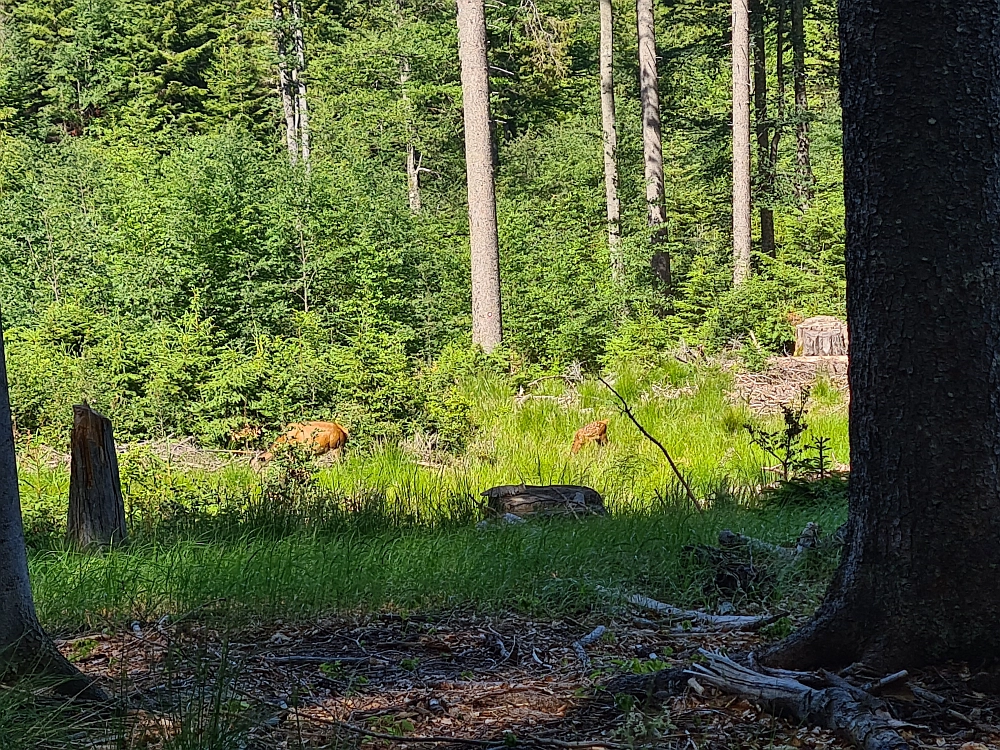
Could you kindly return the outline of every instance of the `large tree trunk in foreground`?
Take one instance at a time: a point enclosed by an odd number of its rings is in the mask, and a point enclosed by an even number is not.
[[[750,0],[750,17],[753,45],[753,99],[757,145],[758,175],[757,197],[760,202],[759,209],[761,252],[767,255],[773,255],[775,250],[774,227],[774,216],[772,208],[767,203],[772,196],[774,184],[774,163],[771,157],[770,132],[773,126],[768,119],[767,91],[766,44],[766,26],[765,9],[762,0]]]
[[[664,196],[664,182],[655,29],[654,0],[636,0],[640,91],[648,225],[652,230],[652,243],[659,246],[665,239],[666,222]],[[660,279],[670,285],[670,255],[660,248],[651,255],[651,267]]]
[[[797,171],[795,183],[795,191],[802,210],[808,209],[813,193],[812,185],[813,179],[810,158],[810,144],[808,114],[808,102],[806,88],[804,15],[804,0],[791,0],[791,42],[793,57],[793,88],[795,105],[797,144]]]
[[[502,342],[502,328],[499,253],[490,113],[485,13],[483,0],[458,0],[458,23],[465,132],[472,275],[472,340],[489,353]]]
[[[623,283],[625,274],[624,259],[621,252],[620,239],[621,210],[618,193],[617,142],[613,71],[613,21],[612,0],[600,0],[600,81],[606,206],[609,254],[612,280],[618,285]]]
[[[903,8],[890,0],[840,0],[844,139],[848,313],[850,332],[850,416],[851,472],[847,546],[824,602],[812,622],[761,656],[770,665],[803,668],[860,662],[885,671],[954,659],[975,662],[1000,657],[1000,458],[1000,279],[997,250],[1000,239],[1000,188],[995,156],[1000,148],[1000,6],[993,0],[914,0]]]
[[[0,328],[0,679],[31,672],[45,674],[54,680],[53,687],[62,693],[103,700],[103,693],[63,657],[43,631],[36,616],[30,584],[21,513],[13,434],[12,418],[3,348],[3,334]]]
[[[750,276],[751,250],[751,183],[750,114],[749,24],[747,0],[732,0],[732,75],[733,109],[733,218],[734,287],[740,285]]]
[[[74,423],[71,439],[71,458],[69,503],[67,538],[70,543],[78,547],[122,545],[127,541],[123,495],[121,490],[119,469],[111,421],[86,405],[78,405],[73,407]]]

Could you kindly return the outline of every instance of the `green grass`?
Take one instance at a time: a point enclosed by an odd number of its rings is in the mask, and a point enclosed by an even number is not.
[[[774,461],[752,445],[743,424],[753,416],[728,401],[729,377],[722,370],[671,363],[655,369],[619,369],[614,382],[644,425],[667,446],[708,511],[695,514],[661,455],[618,410],[613,396],[596,380],[569,387],[559,379],[540,382],[531,392],[551,398],[516,401],[507,379],[482,375],[466,382],[477,430],[462,456],[432,455],[429,467],[404,449],[388,445],[316,472],[296,466],[269,470],[263,477],[236,465],[217,472],[184,471],[159,461],[147,450],[133,450],[120,459],[132,544],[121,550],[86,556],[63,548],[68,474],[29,457],[21,461],[22,495],[37,608],[45,627],[62,635],[188,612],[237,624],[272,618],[302,618],[347,609],[514,608],[528,612],[578,612],[615,606],[598,587],[630,589],[683,606],[711,605],[718,596],[708,583],[711,575],[682,550],[687,544],[712,543],[721,527],[780,543],[793,540],[808,520],[832,532],[846,515],[841,493],[820,495],[822,502],[768,503],[759,490],[774,477],[761,469]],[[495,484],[585,483],[604,494],[611,517],[539,523],[479,531],[479,492]],[[819,407],[808,418],[812,434],[826,436],[835,461],[847,461],[846,414],[833,389],[827,389]],[[829,559],[810,575],[789,577],[768,597],[809,608],[821,592]],[[569,454],[574,430],[598,418],[610,419],[611,445]]]

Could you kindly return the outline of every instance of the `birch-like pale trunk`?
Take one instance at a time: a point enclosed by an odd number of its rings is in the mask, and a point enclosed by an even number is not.
[[[733,138],[733,218],[734,286],[740,286],[750,275],[751,253],[751,171],[750,116],[749,18],[747,0],[732,0]]]

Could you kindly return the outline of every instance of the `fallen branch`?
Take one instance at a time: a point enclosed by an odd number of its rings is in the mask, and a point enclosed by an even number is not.
[[[714,630],[727,631],[755,631],[788,615],[785,612],[764,616],[713,615],[695,610],[685,610],[669,605],[639,594],[632,594],[624,597],[630,603],[665,615],[671,619],[693,621],[713,626]],[[610,590],[600,589],[605,593],[612,594]]]
[[[884,702],[851,685],[849,690],[839,685],[822,689],[811,688],[793,679],[764,675],[746,668],[719,654],[700,649],[699,653],[707,660],[704,664],[694,663],[687,672],[707,684],[725,692],[758,701],[771,712],[794,716],[798,720],[843,733],[861,750],[906,750],[910,747],[894,729],[901,724],[889,718]]]
[[[574,642],[572,646],[575,652],[585,668],[589,667],[590,661],[585,649],[585,647],[590,645],[600,639],[607,630],[605,626],[600,625],[587,635]]]
[[[699,503],[691,488],[668,452],[665,447],[642,426],[634,415],[625,399],[602,377],[598,376],[598,380],[614,394],[621,403],[623,412],[644,436],[660,449],[675,474],[684,488],[692,505],[699,513],[703,514],[704,510]]]

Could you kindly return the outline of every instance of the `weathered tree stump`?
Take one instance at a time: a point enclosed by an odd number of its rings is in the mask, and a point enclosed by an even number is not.
[[[531,486],[523,485],[497,486],[483,492],[482,496],[487,498],[487,509],[490,514],[500,516],[509,513],[519,517],[536,516],[556,516],[563,515],[574,516],[605,513],[603,499],[599,493],[589,487],[569,485]]]
[[[843,356],[848,354],[848,333],[846,323],[833,316],[817,316],[806,319],[796,326],[795,356]]]
[[[80,547],[120,545],[127,541],[124,504],[121,488],[119,469],[111,421],[85,404],[74,406],[74,424],[71,437],[71,468],[67,538],[71,544]]]

